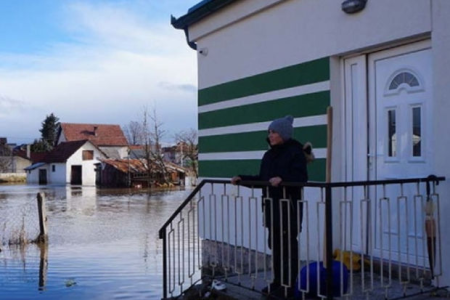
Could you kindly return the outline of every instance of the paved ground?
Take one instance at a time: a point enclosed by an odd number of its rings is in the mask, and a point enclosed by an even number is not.
[[[363,292],[362,279],[362,274],[354,274],[353,278],[353,282],[349,283],[349,289],[346,296],[342,297],[335,297],[335,299],[370,300],[390,300],[409,299],[414,300],[437,299],[450,299],[450,294],[447,288],[438,289],[430,284],[421,287],[419,283],[414,283],[402,284],[397,280],[392,279],[390,283],[389,287],[382,287],[382,277],[375,275],[366,282],[364,288],[368,292]],[[249,277],[242,276],[240,277],[230,277],[225,281],[221,281],[228,287],[223,291],[215,291],[210,289],[210,286],[199,286],[199,290],[183,297],[184,300],[199,299],[239,300],[271,300],[286,299],[282,297],[265,296],[260,292],[267,283],[262,278],[252,279]],[[305,298],[306,299],[322,299],[320,298]],[[383,284],[387,285],[388,281]]]
[[[335,297],[335,299],[340,299],[365,300],[369,299],[378,300],[378,299],[382,300],[387,299],[392,300],[397,299],[423,300],[428,299],[441,299],[450,298],[447,289],[437,290],[433,288],[424,289],[422,292],[416,287],[408,286],[404,294],[403,289],[391,288],[387,290],[377,290],[367,293],[358,293],[350,294],[345,297]],[[230,284],[227,285],[227,290],[221,292],[213,293],[212,298],[228,300],[271,300],[286,299],[281,297],[270,297],[262,295],[260,292],[237,286]],[[311,299],[321,299],[319,298],[308,298]]]

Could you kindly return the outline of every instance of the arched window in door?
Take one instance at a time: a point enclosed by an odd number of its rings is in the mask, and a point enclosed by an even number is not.
[[[399,94],[403,89],[408,93],[414,92],[418,92],[423,90],[423,86],[422,81],[412,70],[406,69],[401,69],[394,73],[387,82],[387,86],[385,90],[386,95]]]
[[[423,129],[424,123],[423,116],[424,102],[426,99],[416,93],[425,92],[424,83],[418,73],[406,68],[402,68],[391,74],[386,83],[384,92],[386,99],[392,107],[387,112],[386,120],[387,124],[387,151],[388,157],[395,158],[400,150],[408,156],[408,160],[423,160]],[[400,145],[397,136],[402,136],[407,137]]]

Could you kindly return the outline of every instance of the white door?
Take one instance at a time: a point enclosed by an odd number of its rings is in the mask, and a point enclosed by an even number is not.
[[[368,179],[367,149],[368,145],[367,88],[367,72],[366,55],[358,56],[344,59],[343,64],[343,75],[345,84],[344,88],[343,99],[346,99],[343,103],[343,126],[345,151],[342,151],[344,166],[342,175],[345,181],[364,181]],[[356,252],[363,253],[367,253],[367,217],[369,204],[365,199],[363,188],[352,188],[347,191],[347,199],[354,199],[351,211],[352,216],[351,221],[343,216],[341,221],[344,221],[345,226],[341,226],[343,236],[350,236],[345,245],[339,245],[343,249],[350,249]]]
[[[369,79],[369,150],[368,157],[369,179],[374,180],[413,178],[428,176],[431,171],[432,161],[431,144],[432,134],[430,125],[432,98],[431,62],[431,50],[426,42],[368,55]],[[374,200],[372,208],[375,225],[372,229],[374,241],[374,254],[382,258],[414,264],[420,263],[426,254],[424,250],[422,209],[421,199],[414,196],[418,193],[414,186],[409,185],[403,188],[389,186],[376,188],[372,195]]]
[[[342,151],[344,166],[342,175],[346,181],[383,180],[387,179],[425,177],[431,173],[433,156],[431,150],[433,134],[430,127],[432,98],[431,61],[430,42],[422,42],[383,51],[343,59],[343,76],[344,80],[343,99],[343,136],[346,151]],[[357,187],[347,191],[346,199],[353,199],[351,210],[353,223],[345,225],[345,236],[351,236],[350,241],[340,246],[362,253],[369,253],[379,257],[416,264],[425,264],[426,251],[424,246],[423,225],[424,221],[418,217],[423,212],[419,198],[413,196],[418,193],[409,186],[403,189],[403,198],[399,188],[395,189],[391,187],[366,190]]]

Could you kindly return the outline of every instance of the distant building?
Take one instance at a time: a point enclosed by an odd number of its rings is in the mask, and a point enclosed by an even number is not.
[[[45,157],[47,153],[39,152],[30,152],[30,145],[25,145],[23,146],[18,146],[13,149],[12,161],[11,172],[14,173],[26,173],[25,168],[33,164],[33,163],[41,161]]]
[[[97,169],[97,184],[102,186],[123,187],[148,187],[152,185],[157,185],[162,182],[163,174],[161,173],[161,169],[156,162],[152,162],[153,166],[152,165],[148,168],[144,159],[102,159]],[[184,168],[169,162],[165,162],[165,168],[167,172],[169,182],[176,185],[185,185],[185,181],[188,171]],[[150,177],[149,174],[149,168],[150,170]]]
[[[64,142],[57,145],[51,152],[47,153],[44,159],[26,168],[27,174],[27,183],[36,184],[63,184],[86,185],[95,185],[96,181],[96,164],[108,156],[91,142],[87,140],[80,141]]]
[[[87,124],[65,123],[61,123],[58,129],[56,146],[64,142],[68,142],[84,140],[88,140],[106,154],[108,158],[120,159],[128,156],[128,142],[120,126],[119,125],[103,124]]]

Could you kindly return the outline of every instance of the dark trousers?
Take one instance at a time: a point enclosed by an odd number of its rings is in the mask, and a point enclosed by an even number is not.
[[[280,207],[280,201],[275,201],[270,205],[266,205],[266,222],[265,224],[269,231],[268,240],[269,247],[272,251],[274,283],[279,284],[293,288],[295,284],[298,273],[298,242],[297,238],[299,231],[297,220],[297,211],[292,202],[282,202]],[[270,206],[273,212],[273,216],[267,210]],[[289,205],[291,209],[287,209]]]

